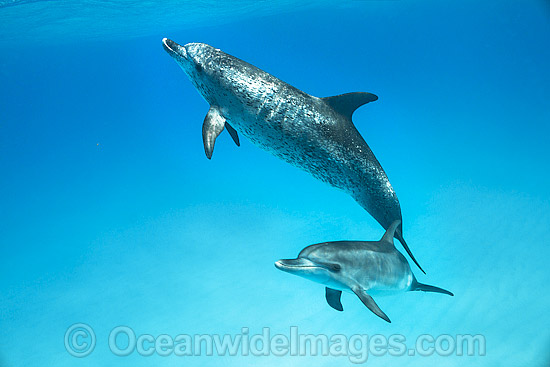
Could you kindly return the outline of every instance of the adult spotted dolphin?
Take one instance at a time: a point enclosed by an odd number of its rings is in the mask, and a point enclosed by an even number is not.
[[[392,223],[380,241],[347,241],[327,242],[309,246],[302,250],[296,259],[279,260],[274,264],[278,269],[324,284],[326,288],[326,299],[329,305],[339,311],[344,311],[340,300],[342,291],[350,291],[357,295],[364,305],[377,315],[386,321],[391,322],[387,315],[381,310],[372,297],[375,294],[385,294],[403,291],[422,291],[443,293],[453,296],[451,292],[440,288],[420,283],[415,278],[406,259],[394,246],[393,239],[396,230],[401,222],[397,220]]]
[[[380,164],[352,122],[352,114],[361,105],[378,100],[375,94],[358,92],[323,98],[318,98],[305,93],[248,63],[203,43],[190,43],[182,46],[164,37],[163,46],[185,72],[193,84],[210,106],[202,127],[203,142],[206,156],[211,159],[216,138],[226,128],[237,145],[239,145],[238,132],[245,136],[255,144],[284,160],[308,172],[317,178],[348,193],[386,229],[396,220],[401,220],[401,210],[397,196]],[[423,271],[411,252],[403,237],[401,224],[395,231],[395,237],[400,241],[411,258]]]

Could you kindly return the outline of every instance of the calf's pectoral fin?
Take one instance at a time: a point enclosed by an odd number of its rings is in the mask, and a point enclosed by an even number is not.
[[[237,131],[230,125],[226,121],[225,126],[228,132],[237,146],[240,146],[240,143]]]
[[[342,292],[341,291],[326,287],[326,294],[325,294],[327,302],[330,306],[336,310],[341,311],[343,311],[343,307],[341,303],[341,296]]]
[[[204,147],[207,158],[211,159],[213,152],[216,139],[223,130],[225,123],[225,118],[220,114],[218,109],[216,106],[212,106],[209,110],[204,120],[202,128],[202,134]]]
[[[375,314],[389,323],[391,323],[390,319],[389,318],[379,307],[371,296],[367,294],[365,290],[364,290],[359,287],[355,287],[351,289],[359,298],[367,308],[368,308]]]

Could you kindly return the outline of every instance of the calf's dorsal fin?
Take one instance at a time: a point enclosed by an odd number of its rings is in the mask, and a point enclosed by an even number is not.
[[[385,241],[390,243],[393,244],[393,240],[395,232],[401,223],[400,219],[393,221],[392,223],[388,228],[383,236],[380,241]]]

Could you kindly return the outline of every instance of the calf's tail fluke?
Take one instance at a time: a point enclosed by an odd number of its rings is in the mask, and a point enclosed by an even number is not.
[[[424,274],[426,274],[426,273],[419,264],[413,255],[403,237],[400,231],[396,231],[395,234],[395,238],[397,238],[403,246],[406,251],[410,257],[413,261]]]
[[[420,283],[415,280],[413,280],[413,285],[412,283],[410,291],[418,291],[431,292],[447,294],[448,295],[453,296],[455,295],[451,292],[441,288],[421,283]]]

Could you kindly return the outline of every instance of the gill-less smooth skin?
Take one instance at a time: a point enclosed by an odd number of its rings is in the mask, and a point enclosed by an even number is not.
[[[410,291],[422,291],[435,292],[454,295],[446,290],[417,282],[406,259],[395,247],[393,242],[394,232],[399,226],[399,221],[394,221],[380,241],[346,241],[328,242],[312,245],[303,249],[296,259],[279,260],[274,264],[278,269],[326,285],[326,300],[331,307],[339,311],[344,311],[340,299],[342,291],[350,291],[357,295],[366,307],[387,322],[391,322],[389,318],[380,308],[373,299],[371,295]]]
[[[255,144],[291,164],[308,172],[317,178],[348,193],[386,229],[396,220],[401,220],[401,210],[397,196],[380,164],[352,122],[352,114],[358,107],[369,102],[376,101],[378,97],[370,93],[350,93],[333,97],[319,98],[307,94],[250,64],[203,43],[190,43],[183,46],[165,38],[162,45],[185,72],[197,90],[211,106],[205,118],[202,131],[205,152],[208,158],[212,157],[216,137],[226,128],[237,145],[239,145],[238,133],[243,135]],[[420,268],[403,237],[401,224],[395,232],[395,236],[402,244],[409,255]]]

